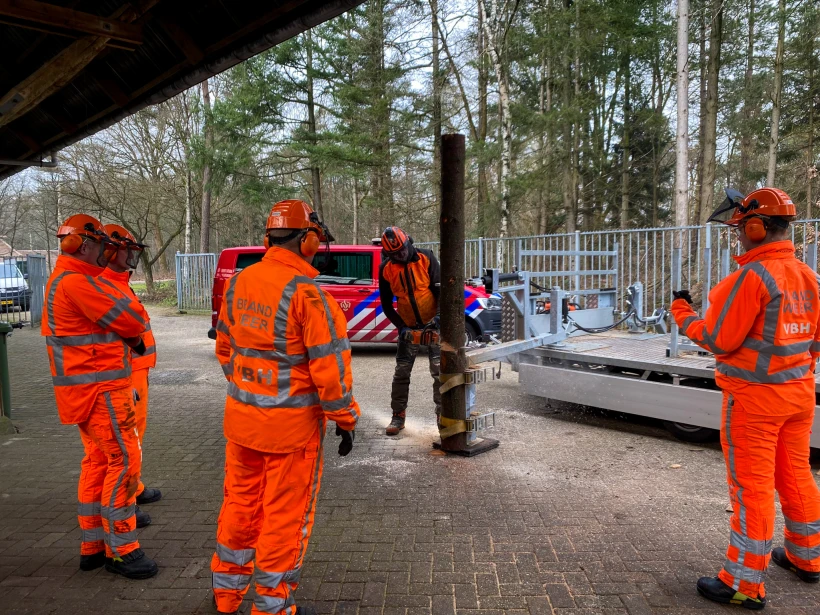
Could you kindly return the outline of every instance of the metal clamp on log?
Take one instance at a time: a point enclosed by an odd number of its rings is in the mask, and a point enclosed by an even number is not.
[[[480,367],[469,367],[465,373],[447,374],[440,374],[440,381],[442,384],[439,391],[443,394],[458,385],[474,385],[500,379],[501,375],[501,363],[498,361],[497,370],[495,365]]]

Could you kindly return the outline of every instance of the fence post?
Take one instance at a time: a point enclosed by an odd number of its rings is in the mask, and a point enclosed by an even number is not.
[[[516,251],[515,255],[516,267],[517,272],[522,270],[522,257],[521,253],[523,248],[523,241],[519,238],[516,242]]]
[[[11,433],[4,429],[11,418],[11,402],[10,379],[8,366],[7,345],[7,339],[12,331],[12,327],[10,323],[0,322],[0,404],[1,408],[0,417],[0,433]]]
[[[711,232],[711,223],[705,223],[705,230],[706,234],[705,241],[704,257],[706,272],[705,281],[702,293],[703,297],[702,304],[702,314],[705,314],[709,306],[709,301],[708,296],[711,289],[712,263]]]
[[[580,251],[580,231],[575,231],[574,248],[576,254],[574,258],[574,269],[576,273],[574,284],[574,291],[581,291],[580,284],[580,254],[578,254]]]
[[[817,260],[818,256],[816,244],[809,244],[805,246],[805,251],[806,263],[811,267],[813,271],[817,272]]]
[[[482,276],[484,272],[484,238],[479,236],[478,241],[478,270],[479,268],[478,277]]]
[[[725,279],[729,273],[731,250],[731,248],[727,246],[727,248],[721,252],[721,280]]]
[[[183,288],[182,290],[183,281],[181,273],[181,255],[178,250],[175,255],[175,267],[176,279],[177,297],[178,311],[183,311],[183,298],[182,300]]]

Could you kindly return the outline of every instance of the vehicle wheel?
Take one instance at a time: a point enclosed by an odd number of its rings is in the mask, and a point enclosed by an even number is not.
[[[476,326],[469,322],[465,322],[465,345],[469,344],[480,339],[480,334]]]
[[[682,423],[668,421],[664,421],[665,428],[674,436],[682,441],[696,443],[704,443],[716,440],[719,436],[719,431],[709,428],[700,427]]]

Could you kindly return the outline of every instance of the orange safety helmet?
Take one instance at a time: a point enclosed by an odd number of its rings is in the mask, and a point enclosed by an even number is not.
[[[84,214],[75,214],[66,219],[58,229],[56,235],[60,240],[60,248],[62,252],[69,254],[73,254],[77,252],[87,238],[99,243],[108,239],[106,234],[100,221],[90,215]]]
[[[327,227],[319,218],[317,213],[306,202],[295,199],[291,199],[278,202],[272,208],[266,223],[266,231],[277,229],[286,229],[294,231],[289,235],[281,238],[272,244],[285,243],[301,234],[300,250],[303,256],[312,257],[318,252],[321,243],[328,243],[335,240]],[[264,242],[266,248],[271,247],[271,240],[267,233]]]
[[[397,262],[403,263],[407,262],[411,256],[412,238],[405,233],[402,229],[396,226],[390,226],[385,229],[381,238],[381,244],[385,254],[391,259]]]
[[[109,260],[113,259],[115,250],[127,250],[126,264],[132,269],[136,269],[140,253],[148,246],[135,240],[135,236],[122,226],[115,224],[109,224],[104,226],[105,232],[116,246],[116,249],[111,251],[108,256]]]
[[[789,225],[781,219],[796,216],[796,208],[792,200],[786,192],[776,188],[765,187],[753,191],[745,197],[737,191],[732,189],[726,189],[727,197],[709,218],[707,222],[716,221],[737,228],[745,219],[744,232],[749,239],[756,242],[765,239],[768,227],[773,217],[776,225],[785,228]]]

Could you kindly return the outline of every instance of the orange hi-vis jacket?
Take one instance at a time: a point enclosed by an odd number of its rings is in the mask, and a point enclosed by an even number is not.
[[[407,264],[398,264],[387,259],[382,263],[379,274],[379,289],[382,307],[385,314],[397,328],[404,326],[419,328],[425,326],[435,317],[438,309],[439,288],[435,286],[440,280],[440,267],[435,255],[427,249],[416,249],[416,257]],[[396,296],[397,310],[392,307],[392,297]],[[402,322],[397,322],[395,315],[397,311]]]
[[[327,418],[333,420],[344,430],[355,429],[360,412],[352,393],[351,357],[346,318],[334,299],[312,281],[319,272],[299,257],[283,248],[271,247],[260,262],[243,269],[229,281],[217,325],[216,354],[229,381],[224,420],[224,432],[227,440],[255,450],[272,453],[288,453],[303,449],[320,429],[323,434]]]
[[[60,255],[46,287],[46,299],[40,332],[46,340],[58,411],[62,424],[76,424],[86,420],[98,394],[130,386],[131,370],[130,349],[123,339],[141,335],[145,328],[142,306],[116,290],[101,284],[96,278],[101,272],[100,268],[66,255]]]
[[[697,344],[713,352],[716,358],[716,383],[724,390],[743,400],[744,407],[757,414],[784,415],[805,411],[815,406],[815,384],[813,372],[816,358],[820,355],[820,301],[818,297],[818,277],[812,269],[795,258],[793,244],[789,240],[762,245],[734,258],[741,267],[714,287],[709,296],[709,308],[702,320],[684,299],[675,300],[670,308],[682,333]],[[772,385],[776,385],[776,397],[771,394]]]
[[[101,283],[116,289],[143,308],[141,313],[146,323],[145,331],[142,336],[146,349],[142,356],[132,350],[132,371],[155,368],[157,361],[155,339],[151,329],[150,318],[129,283],[131,275],[128,271],[117,273],[106,266],[99,278]]]

